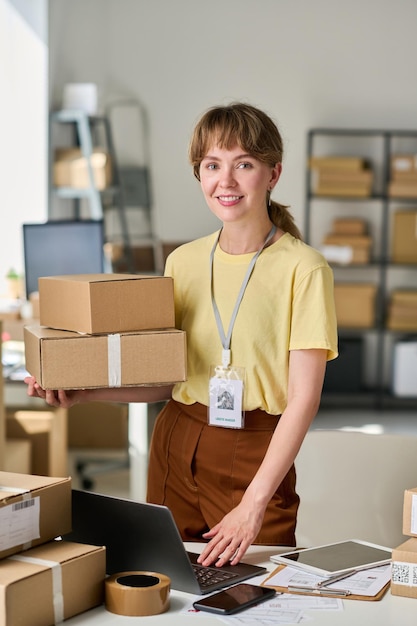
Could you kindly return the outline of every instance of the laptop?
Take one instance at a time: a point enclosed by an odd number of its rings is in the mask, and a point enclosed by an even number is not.
[[[144,570],[163,573],[171,579],[171,585],[173,589],[201,595],[232,585],[265,572],[266,568],[242,562],[234,566],[228,565],[221,567],[204,567],[196,563],[198,554],[187,552],[185,548],[171,512],[166,506],[137,502],[126,499],[72,489],[72,531],[61,538],[65,540],[94,545],[106,545],[106,571],[109,575],[123,571]]]

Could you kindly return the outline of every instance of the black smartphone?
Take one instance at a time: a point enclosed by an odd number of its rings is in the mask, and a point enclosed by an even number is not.
[[[228,615],[236,613],[249,607],[260,603],[270,598],[274,597],[276,593],[274,589],[245,583],[241,583],[194,602],[193,605],[195,609],[219,614]]]

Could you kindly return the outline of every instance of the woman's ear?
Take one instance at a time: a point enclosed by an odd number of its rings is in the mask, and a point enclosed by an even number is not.
[[[279,179],[281,174],[282,168],[282,164],[280,163],[276,163],[272,170],[269,189],[272,191]]]

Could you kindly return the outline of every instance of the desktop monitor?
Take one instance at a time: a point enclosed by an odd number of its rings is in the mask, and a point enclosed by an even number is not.
[[[90,220],[68,221],[62,220],[43,223],[29,223],[23,224],[23,240],[26,295],[28,299],[30,294],[38,291],[38,277],[74,274],[104,273],[104,225],[103,220]]]

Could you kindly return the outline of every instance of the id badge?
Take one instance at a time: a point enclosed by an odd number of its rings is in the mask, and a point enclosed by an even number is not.
[[[235,367],[211,366],[210,370],[209,389],[209,397],[208,420],[209,425],[230,428],[244,428],[243,400],[245,368]]]

